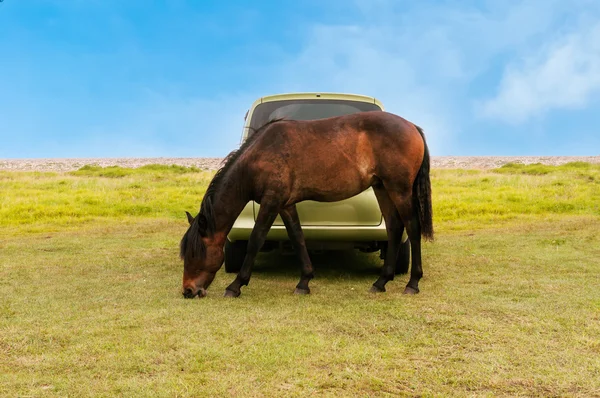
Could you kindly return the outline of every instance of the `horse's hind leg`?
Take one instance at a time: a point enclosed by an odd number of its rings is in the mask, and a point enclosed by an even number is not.
[[[255,258],[265,241],[266,236],[272,225],[278,213],[277,207],[263,203],[260,208],[256,221],[248,242],[247,253],[241,268],[235,280],[226,288],[225,297],[238,297],[241,293],[241,287],[248,285],[251,276],[252,268]]]
[[[415,294],[419,293],[418,284],[423,275],[421,252],[421,228],[417,211],[414,204],[412,195],[400,195],[393,192],[388,192],[392,200],[395,204],[402,221],[406,228],[407,233],[411,246],[411,254],[412,260],[410,278],[408,283],[403,294]]]
[[[381,187],[374,187],[374,191],[376,196],[386,224],[386,228],[388,236],[388,244],[381,275],[371,288],[370,292],[385,292],[385,287],[386,283],[394,279],[396,261],[399,253],[404,226],[394,203],[391,199],[386,190]]]
[[[280,214],[284,223],[289,236],[301,263],[301,278],[295,290],[295,294],[309,294],[310,290],[308,285],[310,281],[314,276],[312,264],[306,247],[306,244],[295,204],[282,210]]]
[[[411,245],[411,255],[412,259],[410,279],[404,291],[405,294],[415,294],[419,292],[418,284],[423,275],[421,255],[421,231],[419,219],[417,211],[413,204],[412,190],[394,189],[393,184],[385,184],[386,192],[389,199],[394,205],[401,220],[402,225],[406,227],[407,234]],[[401,235],[404,230],[400,229],[400,234],[397,239],[397,244],[401,245]],[[390,238],[390,243],[393,241]]]
[[[408,283],[404,290],[404,294],[415,294],[419,293],[419,289],[418,284],[423,275],[421,251],[421,228],[418,215],[415,209],[407,219],[407,231],[411,245],[412,260],[410,278]]]

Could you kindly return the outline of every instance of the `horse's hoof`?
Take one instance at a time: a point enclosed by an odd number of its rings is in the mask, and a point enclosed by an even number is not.
[[[386,291],[385,287],[381,288],[378,287],[374,285],[372,285],[369,291],[371,293],[382,293]]]
[[[294,294],[299,295],[306,295],[310,294],[310,289],[304,289],[296,288],[294,292]]]
[[[224,294],[224,297],[228,297],[235,298],[240,296],[241,292],[237,292],[237,293],[231,290],[226,290]]]
[[[408,286],[407,285],[403,293],[403,294],[412,295],[418,294],[419,293],[419,289],[417,287],[416,289]]]

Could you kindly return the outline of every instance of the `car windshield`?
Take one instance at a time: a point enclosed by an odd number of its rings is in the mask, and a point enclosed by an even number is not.
[[[269,121],[278,118],[284,118],[292,120],[312,120],[345,115],[361,112],[370,111],[381,111],[380,107],[374,103],[363,102],[359,101],[319,99],[309,100],[285,100],[262,103],[255,108],[250,124],[251,130],[259,128]]]

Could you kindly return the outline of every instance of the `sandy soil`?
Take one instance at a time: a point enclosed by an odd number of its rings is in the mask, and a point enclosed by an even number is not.
[[[195,166],[202,169],[215,170],[220,167],[223,158],[74,158],[72,159],[0,159],[0,170],[25,171],[47,171],[64,172],[76,170],[85,165],[111,166],[115,165],[134,168],[150,164],[173,164],[185,166]],[[552,165],[558,165],[575,161],[580,161],[594,163],[600,163],[600,156],[583,156],[579,157],[565,156],[553,156],[539,157],[535,156],[521,157],[478,157],[474,156],[456,157],[448,156],[440,157],[432,156],[432,168],[490,169],[499,167],[509,162],[526,164],[537,163]]]

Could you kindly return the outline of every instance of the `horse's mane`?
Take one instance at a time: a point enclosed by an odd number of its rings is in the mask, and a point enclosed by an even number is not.
[[[232,169],[239,158],[254,141],[265,131],[268,126],[283,120],[284,119],[280,118],[271,120],[266,123],[257,129],[250,128],[252,132],[241,146],[236,150],[230,152],[222,162],[223,166],[218,170],[209,184],[202,201],[199,212],[183,237],[180,244],[180,256],[182,259],[189,255],[193,258],[200,257],[204,257],[206,249],[201,236],[213,236],[216,228],[213,204],[215,195],[220,187],[222,182],[228,171]]]

